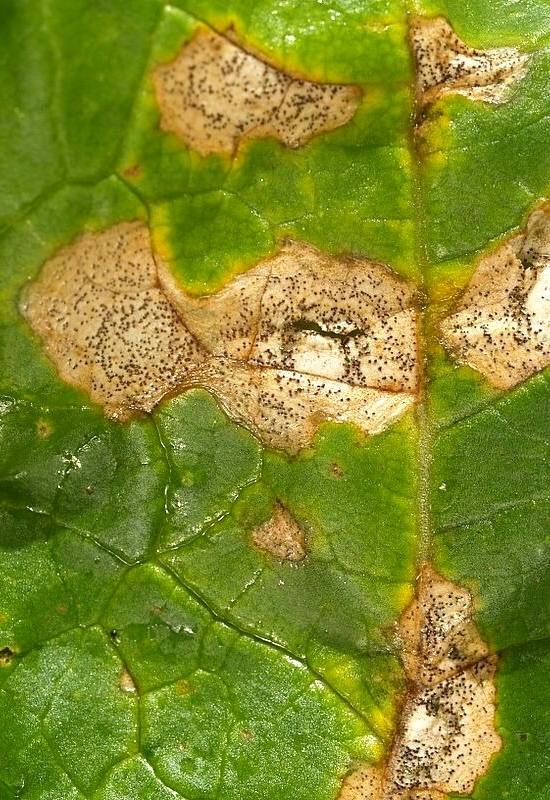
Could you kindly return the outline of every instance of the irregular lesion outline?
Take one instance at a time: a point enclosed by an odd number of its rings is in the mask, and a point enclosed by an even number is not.
[[[312,138],[332,131],[347,124],[355,115],[362,101],[363,91],[359,85],[316,80],[276,63],[264,53],[247,43],[240,41],[230,27],[224,31],[216,30],[201,21],[186,40],[171,61],[157,64],[152,71],[153,90],[160,117],[160,126],[163,131],[177,137],[189,148],[197,151],[203,158],[215,153],[227,155],[233,161],[243,145],[255,138],[274,138],[293,150],[304,145]],[[267,105],[260,115],[258,108],[250,107],[249,112],[259,114],[260,119],[246,127],[246,108],[243,108],[240,122],[233,121],[226,113],[226,126],[236,128],[224,144],[220,136],[217,146],[208,140],[213,136],[199,130],[205,121],[197,122],[197,117],[201,115],[208,120],[207,108],[185,103],[183,109],[170,100],[171,91],[166,87],[170,80],[177,82],[178,69],[183,67],[187,55],[199,49],[197,58],[201,56],[200,47],[205,51],[209,47],[220,50],[224,48],[234,53],[230,61],[240,58],[251,66],[259,65],[264,71],[264,75],[271,75],[273,81],[281,83],[280,99],[270,109]],[[322,110],[328,119],[321,120],[308,131],[298,131],[291,137],[288,121],[278,119],[290,96],[305,87],[310,87],[311,92],[328,94],[340,102],[341,108],[333,109],[332,120],[326,106]],[[302,108],[322,100],[311,97],[303,99]],[[257,87],[252,93],[257,105],[262,98]],[[215,114],[218,123],[224,120],[219,108]],[[298,129],[303,116],[300,112],[295,118]],[[198,64],[191,64],[188,70],[194,74]],[[212,93],[212,87],[204,93],[207,99]],[[188,108],[193,112],[185,119],[185,112]],[[183,100],[184,93],[180,92],[179,101]],[[235,109],[229,105],[229,115]],[[222,80],[227,77],[221,69]],[[231,87],[231,82],[227,80],[226,85]]]
[[[323,283],[334,271],[337,277],[340,269],[347,277],[352,266],[345,260],[334,258],[324,255],[315,248],[297,243],[283,245],[278,255],[269,260],[267,265],[260,264],[256,269],[242,275],[229,284],[226,288],[229,292],[228,299],[222,300],[220,308],[215,308],[213,317],[209,320],[206,331],[195,330],[193,325],[189,328],[187,316],[181,303],[174,303],[172,293],[166,290],[166,276],[170,274],[168,269],[152,248],[151,240],[149,236],[149,248],[143,257],[148,257],[157,272],[150,277],[158,291],[160,290],[171,309],[176,312],[183,327],[182,330],[187,330],[190,336],[194,340],[197,358],[196,363],[191,363],[188,375],[180,376],[177,380],[169,381],[160,393],[158,385],[155,391],[157,398],[151,407],[146,406],[142,409],[149,412],[163,395],[183,390],[192,386],[202,385],[210,389],[208,382],[211,381],[212,374],[216,372],[216,368],[224,370],[231,369],[231,364],[238,365],[241,372],[241,377],[247,377],[250,387],[256,387],[257,397],[256,401],[263,409],[266,401],[265,393],[270,381],[290,380],[297,368],[296,377],[300,376],[302,383],[302,388],[297,388],[298,393],[303,398],[298,404],[308,420],[308,425],[312,425],[316,428],[320,420],[315,423],[314,419],[317,412],[313,411],[316,397],[324,397],[324,411],[320,411],[321,417],[331,419],[331,413],[327,412],[326,408],[332,408],[345,387],[345,391],[364,392],[371,391],[371,398],[378,399],[382,397],[385,391],[382,385],[369,386],[369,382],[361,381],[355,386],[351,382],[348,387],[348,380],[345,376],[339,377],[309,369],[303,370],[301,366],[287,366],[283,363],[277,363],[273,365],[263,364],[261,358],[257,363],[248,361],[258,335],[259,327],[265,316],[262,306],[271,279],[273,279],[274,293],[271,302],[275,302],[277,291],[282,292],[283,290],[276,279],[276,258],[289,258],[292,266],[289,272],[289,263],[285,267],[287,279],[302,281],[301,292],[305,291],[305,274],[312,269],[312,265],[307,260],[318,259],[315,263],[319,266],[320,274],[315,273],[310,276],[314,283],[319,280],[317,295],[322,296]],[[82,280],[87,280],[90,276],[93,286],[93,274],[89,276],[88,271],[93,270],[94,258],[94,236],[99,237],[98,246],[104,257],[108,256],[110,241],[109,237],[114,237],[113,242],[118,242],[114,254],[118,254],[120,247],[127,248],[126,256],[132,253],[133,242],[132,236],[137,236],[142,238],[150,233],[145,234],[145,226],[141,223],[121,223],[96,234],[86,234],[71,245],[58,251],[50,261],[46,262],[45,272],[41,272],[36,280],[27,286],[23,293],[21,310],[28,321],[45,341],[45,346],[50,355],[62,373],[64,369],[64,359],[66,354],[60,355],[60,352],[55,352],[56,348],[60,350],[64,340],[64,330],[66,326],[62,318],[49,322],[48,303],[53,305],[50,310],[59,303],[56,315],[68,317],[73,313],[71,293],[81,294],[77,284],[70,287],[69,294],[57,302],[57,287],[48,286],[49,271],[56,275],[60,268],[62,272],[69,268],[74,261],[81,264],[80,269],[76,274],[72,269],[67,275],[70,280],[76,281],[75,274],[83,276]],[[227,358],[216,357],[210,346],[209,338],[215,330],[217,320],[222,320],[227,310],[223,305],[223,302],[228,302],[230,306],[239,299],[238,290],[235,298],[231,296],[232,287],[240,281],[247,291],[246,281],[249,274],[251,281],[256,281],[256,272],[259,268],[259,275],[263,277],[259,284],[254,284],[252,292],[247,298],[251,303],[251,307],[246,310],[244,323],[240,319],[240,324],[244,324],[245,330],[245,340],[248,336],[251,340],[249,346],[245,348],[246,352],[235,354],[227,353]],[[373,270],[376,277],[364,278],[367,282],[365,286],[369,285],[368,280],[373,280],[373,296],[367,294],[367,298],[371,296],[373,320],[377,321],[379,313],[381,319],[392,319],[391,311],[395,311],[397,318],[400,313],[399,309],[403,304],[406,309],[412,301],[413,295],[409,289],[402,289],[406,284],[395,276],[384,266],[376,262],[354,259],[352,264],[356,272],[362,264],[367,270],[365,276],[369,275],[368,269]],[[101,361],[94,360],[94,353],[92,353],[84,377],[75,372],[74,376],[67,373],[68,379],[89,391],[95,392],[95,399],[103,403],[107,411],[112,407],[111,415],[124,419],[133,408],[140,410],[139,401],[137,407],[133,406],[136,400],[131,397],[119,400],[120,412],[116,412],[116,383],[115,387],[115,397],[109,401],[109,392],[107,392],[106,399],[102,399],[100,390],[95,391],[92,379],[96,362],[101,365]],[[376,292],[380,292],[385,280],[394,281],[397,288],[393,289],[395,296],[393,302],[388,305],[389,311],[381,304],[381,311],[376,310]],[[210,302],[217,303],[223,295],[224,289],[219,293],[202,298],[194,298],[187,296],[190,307],[197,305],[198,310],[207,309]],[[66,342],[73,347],[72,355],[69,359],[69,364],[82,353],[82,345],[75,333],[69,333]],[[345,293],[352,290],[347,288],[347,281],[343,281],[338,287],[342,297],[342,311],[345,316]],[[130,284],[130,295],[135,299],[140,296],[140,291],[143,287],[135,287],[131,279]],[[129,265],[130,272],[137,266],[130,261],[118,264],[118,255],[116,256],[116,262],[122,271]],[[40,293],[41,280],[45,281],[45,291],[46,312],[42,307],[43,303]],[[271,406],[272,412],[277,408],[277,403],[282,402],[284,407],[285,401],[285,393],[288,389],[283,391],[279,399],[276,403],[274,395],[272,399],[275,404]],[[122,298],[126,295],[125,286],[116,284],[116,290]],[[337,310],[339,301],[337,297],[335,301],[336,305],[334,310],[336,323],[338,328],[338,316],[341,312]],[[259,376],[268,372],[271,377],[266,378],[267,384],[263,384]],[[130,341],[139,331],[139,327],[129,331]],[[101,322],[98,330],[105,328],[105,321],[101,316],[95,322]],[[128,351],[123,348],[123,352],[118,353],[119,361],[128,355]],[[296,248],[291,257],[285,250],[285,246]],[[231,335],[236,332],[229,330],[226,334],[226,343],[231,341]],[[117,367],[115,362],[114,380],[118,380],[119,363]],[[97,334],[93,332],[95,328],[91,325],[91,337],[94,342],[97,338]],[[223,403],[223,395],[214,388],[214,392]],[[231,391],[226,398],[231,412]],[[320,303],[320,300],[305,304],[312,308],[316,307],[315,302]],[[146,357],[150,358],[152,351],[149,346],[146,350]],[[233,319],[232,325],[239,323],[239,312],[237,307],[236,323]],[[260,438],[265,438],[265,430],[260,427]],[[48,332],[51,328],[52,343],[48,343]],[[178,289],[180,300],[185,294],[182,289]],[[413,303],[407,313],[415,314]],[[163,277],[159,278],[159,270],[162,263]],[[90,308],[85,305],[83,313],[90,312]],[[403,391],[410,394],[410,389],[403,386]],[[317,387],[311,396],[315,381],[317,381]],[[91,302],[92,312],[91,323],[93,323],[93,302]],[[147,363],[143,366],[147,378]],[[245,415],[245,423],[250,411],[250,407]],[[100,269],[105,272],[105,265],[101,264]],[[356,291],[367,291],[367,289],[356,288]],[[279,355],[281,359],[284,355],[283,348]],[[146,251],[141,246],[140,255]],[[257,373],[258,377],[257,382],[253,376]],[[68,285],[66,281],[62,280],[62,285]],[[253,420],[249,418],[248,422],[252,425]],[[390,395],[396,390],[388,390]],[[302,263],[299,258],[307,259]],[[224,346],[223,336],[220,343]],[[154,304],[152,299],[148,298],[149,302]],[[344,358],[344,354],[340,354],[340,359]],[[100,289],[104,290],[103,281]],[[89,261],[86,267],[86,257]],[[258,413],[261,413],[260,407],[258,407]],[[382,360],[387,356],[381,355]],[[127,405],[127,412],[123,410]],[[289,307],[292,311],[292,302]],[[82,252],[78,248],[84,248]],[[292,260],[296,255],[296,261]],[[155,311],[153,307],[153,319]],[[324,274],[325,269],[329,272]],[[149,312],[144,316],[148,317]],[[42,322],[39,320],[42,315]],[[409,335],[413,336],[410,330]]]
[[[447,351],[461,364],[472,367],[495,389],[505,391],[515,388],[550,366],[550,313],[535,321],[536,313],[528,305],[540,280],[539,299],[543,309],[550,311],[550,204],[546,200],[531,211],[521,229],[504,239],[500,245],[478,258],[471,277],[466,286],[459,290],[437,323],[439,339]]]

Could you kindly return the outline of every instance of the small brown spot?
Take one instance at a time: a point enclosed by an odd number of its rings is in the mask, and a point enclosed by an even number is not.
[[[53,427],[49,421],[42,418],[39,418],[36,424],[37,433],[40,438],[45,439],[49,437],[53,431]]]
[[[481,260],[470,282],[451,315],[442,321],[440,327],[444,343],[458,360],[478,370],[497,388],[508,389],[550,365],[550,205],[546,204],[530,216],[524,233],[510,239],[492,253]]]
[[[185,680],[179,680],[176,685],[176,689],[177,693],[181,696],[185,696],[190,693],[191,689],[189,682]]]
[[[362,766],[344,780],[339,800],[442,800],[448,794],[471,794],[478,778],[486,772],[493,756],[500,749],[501,740],[495,729],[496,690],[493,683],[498,659],[490,655],[473,622],[473,603],[469,592],[436,574],[428,565],[424,565],[419,582],[417,597],[403,615],[400,626],[404,665],[409,687],[404,700],[398,729],[386,763],[380,766]]]
[[[9,666],[11,663],[15,655],[15,653],[10,647],[6,646],[0,649],[0,666]]]
[[[127,177],[134,178],[139,177],[142,171],[141,165],[138,163],[129,166],[123,170],[123,175]]]
[[[442,17],[432,18],[417,18],[412,22],[410,34],[417,70],[416,86],[418,103],[422,107],[434,102],[445,94],[458,93],[472,99],[498,104],[506,100],[510,87],[525,75],[528,57],[514,48],[499,48],[483,50],[470,47],[460,40],[448,22]]]
[[[269,553],[277,559],[297,562],[303,560],[306,555],[306,546],[304,533],[300,526],[283,505],[277,504],[272,517],[253,531],[252,536],[252,542],[256,547]]]
[[[227,38],[209,30],[200,29],[193,39],[184,45],[178,56],[172,63],[155,68],[153,77],[161,118],[161,129],[176,134],[190,147],[205,155],[215,152],[234,154],[243,139],[273,137],[290,147],[300,147],[316,134],[334,129],[348,122],[354,114],[360,101],[361,93],[356,87],[332,84],[321,84],[293,77],[275,68],[239,47]]]
[[[137,689],[134,681],[127,669],[124,669],[120,675],[119,684],[121,690],[126,693],[136,693]]]
[[[243,729],[245,730],[241,730],[240,734],[242,739],[248,742],[253,740],[254,736],[253,732],[247,729]]]
[[[342,478],[344,474],[344,472],[340,465],[335,462],[331,464],[330,468],[330,472],[333,477],[338,478]]]

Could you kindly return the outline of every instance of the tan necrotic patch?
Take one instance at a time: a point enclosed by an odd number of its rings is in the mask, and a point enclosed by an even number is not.
[[[511,238],[495,251],[481,260],[471,281],[452,314],[443,321],[440,326],[444,343],[458,360],[478,370],[497,388],[508,389],[550,365],[550,206],[546,205],[531,215],[524,233]]]
[[[327,421],[353,424],[368,434],[380,433],[414,405],[415,397],[407,393],[381,392],[375,389],[355,387],[339,382],[294,372],[254,367],[236,362],[219,359],[197,373],[197,384],[209,389],[216,395],[229,413],[255,432],[267,445],[293,453],[309,445],[320,425]]]
[[[114,418],[125,419],[134,411],[149,412],[166,393],[183,381],[192,366],[204,356],[200,347],[186,328],[158,285],[156,257],[153,253],[147,226],[138,222],[120,224],[100,233],[86,233],[70,246],[64,248],[45,264],[39,276],[24,292],[21,309],[28,322],[41,338],[46,351],[56,366],[62,378],[88,392],[93,400],[104,406],[107,414]]]
[[[407,674],[426,686],[433,685],[452,676],[489,655],[489,651],[478,632],[472,619],[473,609],[471,595],[466,589],[443,579],[428,566],[424,566],[420,579],[418,596],[404,613],[400,622],[400,631],[403,648],[403,658]]]
[[[287,241],[277,255],[235,279],[217,295],[197,299],[183,292],[168,269],[160,267],[160,281],[188,327],[211,357],[196,373],[196,381],[214,391],[232,415],[239,417],[271,445],[293,452],[308,444],[322,420],[354,423],[367,433],[379,433],[414,404],[418,379],[417,348],[417,300],[414,290],[379,263],[351,257],[331,257],[306,244]]]
[[[259,549],[268,553],[276,559],[295,562],[302,561],[306,555],[306,546],[304,533],[300,526],[287,509],[282,504],[277,504],[272,517],[252,532],[252,542]]]
[[[420,576],[417,597],[403,615],[400,627],[408,689],[403,705],[398,729],[386,763],[380,767],[364,766],[351,773],[343,782],[340,800],[440,800],[448,794],[471,794],[478,778],[486,772],[493,756],[500,749],[501,741],[495,729],[496,692],[494,682],[497,658],[490,655],[473,622],[473,601],[468,591],[441,577],[426,564]]]
[[[363,765],[351,773],[344,779],[338,800],[447,800],[447,796],[435,789],[427,790],[412,789],[395,792],[388,794],[383,770]]]
[[[234,280],[217,294],[200,298],[186,294],[163,261],[153,253],[147,228],[142,223],[123,223],[103,232],[86,234],[51,258],[24,294],[21,309],[64,379],[82,388],[114,418],[126,419],[135,411],[149,412],[166,393],[199,385],[213,392],[233,417],[241,421],[269,445],[294,452],[309,444],[319,425],[326,420],[354,423],[368,434],[381,431],[414,404],[417,381],[416,342],[417,313],[415,292],[381,264],[364,259],[330,257],[307,245],[288,241],[277,254]]]
[[[411,25],[411,41],[417,69],[416,78],[417,100],[421,107],[433,102],[448,93],[459,93],[471,99],[498,104],[506,100],[510,87],[526,74],[528,56],[511,47],[482,50],[470,47],[460,40],[448,22],[442,17],[432,18],[416,18]]]
[[[273,137],[290,147],[300,147],[316,134],[334,129],[348,122],[353,116],[360,101],[361,92],[355,87],[335,84],[318,83],[297,78],[275,68],[239,47],[227,38],[210,30],[200,29],[193,39],[185,44],[177,58],[169,64],[157,67],[152,75],[160,111],[162,129],[177,135],[190,147],[205,155],[215,152],[234,154],[243,139]]]
[[[121,690],[125,693],[137,693],[137,688],[133,679],[127,669],[124,669],[120,676],[119,681],[119,686]]]

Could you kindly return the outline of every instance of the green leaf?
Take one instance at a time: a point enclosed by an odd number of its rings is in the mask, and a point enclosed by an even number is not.
[[[345,777],[390,761],[411,683],[399,620],[423,584],[417,579],[424,562],[471,594],[476,628],[498,662],[496,728],[502,744],[473,789],[474,800],[547,800],[549,783],[550,555],[550,372],[545,369],[505,389],[445,348],[440,325],[470,281],[480,260],[524,230],[531,214],[550,194],[549,88],[550,18],[547,0],[302,0],[174,0],[0,0],[0,440],[0,799],[12,800],[345,800]],[[309,446],[294,455],[267,447],[261,433],[198,379],[166,397],[152,412],[116,422],[83,389],[62,380],[31,322],[21,312],[21,294],[49,259],[85,232],[94,233],[134,219],[148,226],[155,251],[187,298],[215,294],[279,250],[288,237],[337,257],[344,253],[385,264],[420,293],[419,358],[422,373],[416,405],[383,431],[370,435],[352,425],[322,420]],[[277,69],[310,82],[359,86],[362,96],[351,120],[292,149],[273,137],[242,139],[234,154],[201,155],[164,127],[152,76],[203,29],[223,33]],[[526,71],[498,104],[450,92],[420,110],[409,33],[412,18],[444,16],[467,45],[481,49],[515,47],[528,56]],[[257,533],[279,509],[300,534],[306,557],[283,559],[258,543]]]

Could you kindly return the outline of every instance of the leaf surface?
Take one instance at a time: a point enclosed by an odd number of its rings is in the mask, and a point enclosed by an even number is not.
[[[169,5],[156,0],[1,0],[0,94],[5,112],[0,119],[0,707],[0,797],[35,800],[336,800],[352,771],[387,763],[408,687],[397,623],[418,592],[417,579],[423,561],[470,593],[475,626],[496,661],[497,729],[502,745],[472,792],[475,800],[547,800],[549,783],[550,555],[550,382],[541,364],[514,388],[501,388],[442,345],[441,321],[450,317],[480,263],[520,233],[549,194],[550,16],[546,0],[416,0],[337,0],[330,2],[178,0]],[[61,379],[37,331],[21,312],[21,299],[49,261],[80,238],[133,222],[149,228],[153,248],[189,301],[213,296],[279,253],[289,238],[337,259],[344,254],[382,264],[422,297],[419,360],[424,365],[415,405],[378,434],[323,419],[305,445],[276,449],[202,385],[174,391],[148,412],[122,422],[110,419],[82,387]],[[358,106],[339,123],[295,143],[249,129],[235,150],[199,152],[162,124],[154,77],[191,42],[224,34],[261,64],[284,86],[350,87]],[[528,65],[497,104],[447,90],[420,109],[409,32],[412,18],[446,18],[461,41],[480,51],[516,48]],[[283,508],[290,538],[274,544]]]

